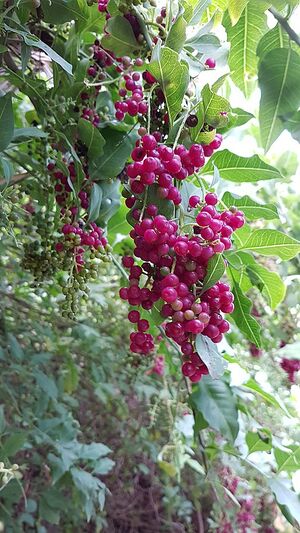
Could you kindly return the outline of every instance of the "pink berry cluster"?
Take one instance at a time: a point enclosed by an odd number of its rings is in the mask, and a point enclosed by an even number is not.
[[[89,224],[89,229],[86,229],[84,223],[89,205],[89,201],[88,192],[82,187],[78,194],[81,208],[83,210],[80,214],[78,207],[74,203],[74,199],[72,195],[72,188],[69,180],[74,183],[76,176],[75,164],[71,161],[68,165],[69,177],[63,174],[63,172],[56,168],[55,163],[50,162],[47,167],[50,172],[55,182],[56,203],[60,206],[62,219],[66,219],[69,221],[63,225],[61,229],[61,237],[55,246],[56,252],[60,253],[68,251],[74,255],[75,265],[79,270],[84,263],[84,254],[88,249],[92,252],[98,250],[103,250],[108,243],[103,234],[103,229],[99,227],[93,222]],[[85,175],[85,183],[88,179],[88,175]],[[79,214],[81,215],[79,220]]]
[[[174,178],[180,181],[192,173],[204,164],[204,153],[201,145],[193,145],[190,149],[180,146],[175,151],[164,145],[158,144],[156,136],[145,134],[132,153],[133,162],[127,168],[130,189],[132,194],[126,201],[127,206],[132,209],[132,216],[136,221],[130,235],[135,244],[134,255],[142,263],[138,266],[132,257],[124,256],[122,265],[129,270],[129,286],[120,289],[120,296],[132,306],[137,306],[147,311],[156,306],[165,320],[165,334],[180,346],[183,357],[182,372],[194,382],[200,381],[202,375],[208,372],[206,367],[195,350],[195,339],[198,334],[204,334],[217,344],[229,329],[229,324],[220,313],[232,313],[234,309],[233,298],[229,285],[221,281],[202,293],[203,280],[206,274],[208,261],[215,255],[231,248],[231,234],[244,224],[244,217],[242,212],[234,208],[221,212],[216,209],[218,198],[214,193],[207,193],[203,203],[197,195],[189,198],[190,209],[200,208],[189,233],[181,233],[177,222],[160,214],[157,205],[146,202],[142,210],[135,208],[135,203],[143,194],[145,198],[155,183],[164,193],[160,198],[172,200],[176,206],[181,202],[180,191],[171,184]],[[131,351],[141,354],[149,354],[154,348],[153,338],[145,333],[149,328],[149,321],[141,319],[140,311],[133,310],[129,312],[129,320],[137,325],[137,331],[131,334]],[[169,194],[170,189],[176,192],[175,196]]]
[[[205,157],[209,157],[213,155],[214,151],[220,147],[222,143],[222,135],[217,133],[215,136],[215,137],[212,142],[206,145],[203,145],[203,149]]]
[[[295,375],[299,370],[300,372],[300,359],[293,359],[283,358],[280,363],[281,368],[287,373],[289,382],[293,384],[294,382],[295,384]]]
[[[170,200],[176,205],[181,204],[181,194],[174,181],[182,181],[195,172],[205,164],[205,160],[203,148],[200,144],[194,144],[188,149],[181,145],[174,149],[163,144],[157,144],[161,137],[158,131],[151,135],[145,134],[133,150],[131,155],[133,162],[127,166],[127,174],[129,178],[129,186],[132,193],[131,197],[127,199],[126,204],[129,208],[133,207],[135,203],[136,195],[141,195],[149,185],[158,184],[158,196],[162,199]],[[133,211],[133,218],[139,218],[140,212]],[[146,238],[152,234],[148,232]]]
[[[141,76],[139,72],[125,73],[124,76],[125,86],[119,89],[119,96],[123,99],[120,101],[116,101],[115,104],[116,112],[116,116],[117,120],[122,121],[124,118],[126,113],[133,117],[139,115],[143,115],[147,114],[148,108],[147,102],[145,100],[143,94],[143,88],[141,83],[139,83]]]

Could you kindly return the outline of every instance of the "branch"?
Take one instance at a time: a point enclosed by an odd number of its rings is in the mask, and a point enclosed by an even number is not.
[[[289,36],[291,40],[295,42],[299,47],[300,45],[300,38],[296,32],[292,29],[288,22],[286,18],[279,13],[275,8],[271,7],[270,6],[269,11],[274,17],[286,32]]]
[[[27,178],[29,174],[26,172],[27,173],[22,173],[14,175],[10,180],[8,184],[10,186],[20,182]],[[7,181],[4,179],[2,180],[0,180],[0,186],[5,185],[7,185]]]

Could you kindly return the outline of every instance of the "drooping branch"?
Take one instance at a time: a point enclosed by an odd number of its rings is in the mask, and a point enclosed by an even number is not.
[[[295,42],[299,47],[300,45],[300,38],[298,34],[293,30],[289,24],[287,19],[278,12],[275,8],[271,7],[270,6],[269,11],[274,17],[286,32],[289,36],[291,40]]]

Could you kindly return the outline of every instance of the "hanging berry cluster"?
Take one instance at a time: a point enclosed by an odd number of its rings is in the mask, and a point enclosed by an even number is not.
[[[175,183],[179,183],[194,173],[205,164],[204,148],[199,144],[194,144],[188,149],[181,145],[174,150],[166,145],[158,143],[159,134],[152,135],[146,134],[134,149],[131,155],[133,162],[127,166],[128,184],[128,196],[126,203],[135,222],[134,227],[130,234],[135,246],[134,251],[135,259],[126,255],[123,259],[123,266],[129,269],[129,286],[121,288],[120,293],[121,298],[128,301],[131,306],[149,311],[155,306],[160,309],[161,316],[167,320],[164,326],[166,335],[180,346],[183,357],[182,373],[195,383],[208,371],[195,349],[196,336],[202,334],[208,337],[215,343],[220,342],[224,333],[229,330],[229,324],[220,313],[232,313],[234,309],[233,296],[228,285],[220,282],[202,293],[203,281],[205,277],[209,260],[215,255],[231,248],[231,234],[244,224],[243,212],[233,209],[220,212],[216,209],[218,198],[214,193],[207,193],[203,202],[195,195],[189,198],[190,209],[198,211],[193,222],[181,225],[177,219],[169,219],[159,212],[159,207],[147,200],[151,188],[157,187],[156,191],[163,211],[163,201],[171,201],[178,207],[181,202],[181,194]],[[150,326],[148,321],[142,318],[141,311],[134,309],[128,313],[128,320],[137,326],[137,331],[131,334],[131,351],[146,355],[154,350],[153,336],[147,332]],[[190,227],[190,232],[185,231],[185,227]]]

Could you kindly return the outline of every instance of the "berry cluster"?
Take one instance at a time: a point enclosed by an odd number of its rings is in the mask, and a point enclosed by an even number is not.
[[[300,359],[293,359],[283,358],[280,363],[281,368],[287,373],[288,377],[288,379],[292,384],[295,383],[295,375],[299,370],[300,372]]]
[[[123,266],[130,270],[129,287],[123,287],[120,291],[121,298],[128,301],[131,306],[138,306],[147,311],[151,310],[154,306],[159,309],[162,317],[167,320],[165,326],[165,335],[180,345],[184,360],[182,372],[194,382],[198,381],[208,370],[195,350],[195,339],[198,334],[206,335],[215,343],[220,342],[224,333],[229,330],[229,324],[220,313],[231,313],[234,309],[233,296],[228,285],[218,281],[214,286],[203,292],[202,288],[209,260],[215,255],[231,248],[231,234],[244,224],[243,213],[235,208],[221,212],[216,209],[218,198],[214,193],[207,193],[203,204],[198,196],[191,196],[189,200],[190,209],[200,208],[189,233],[182,233],[176,221],[171,220],[160,214],[157,205],[147,202],[147,194],[151,194],[151,187],[156,186],[159,199],[172,200],[175,205],[181,204],[180,190],[173,185],[173,180],[180,181],[193,173],[205,163],[202,145],[192,145],[190,149],[180,146],[174,150],[158,142],[156,136],[145,134],[132,153],[133,162],[126,167],[129,178],[130,195],[126,200],[126,205],[131,209],[134,226],[130,233],[135,245],[134,252],[135,257],[143,262],[138,266],[132,257],[123,257]],[[131,335],[131,350],[136,353],[149,354],[155,346],[146,332],[149,328],[148,320],[142,320],[139,311],[131,310],[128,317],[130,321],[137,324],[138,331]],[[143,209],[137,209],[142,197]]]
[[[126,113],[133,117],[139,115],[143,115],[147,114],[148,108],[147,102],[144,99],[143,92],[143,88],[139,81],[142,75],[138,72],[134,72],[132,73],[128,73],[124,75],[125,87],[119,88],[119,94],[122,99],[123,100],[115,102],[116,114],[117,120],[122,121],[124,118]]]
[[[205,164],[205,159],[202,145],[194,144],[188,149],[182,145],[178,146],[175,150],[163,144],[157,144],[161,137],[158,131],[151,135],[145,134],[133,150],[131,155],[133,162],[127,166],[127,174],[129,178],[129,189],[132,194],[126,201],[126,205],[130,208],[134,207],[136,203],[136,197],[142,194],[149,185],[157,184],[158,188],[157,193],[159,198],[163,199],[170,200],[176,205],[181,204],[181,196],[179,188],[174,184],[185,179],[201,168]],[[134,219],[139,219],[140,213],[137,209],[133,209],[132,215]],[[151,233],[146,233],[146,240]]]

